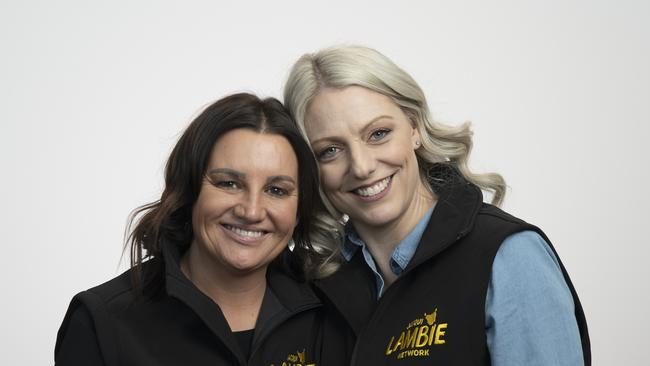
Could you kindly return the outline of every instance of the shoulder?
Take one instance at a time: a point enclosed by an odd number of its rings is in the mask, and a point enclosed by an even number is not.
[[[123,308],[128,306],[132,303],[142,294],[146,295],[159,287],[156,281],[160,278],[161,264],[162,260],[154,258],[142,264],[142,289],[134,287],[133,276],[135,269],[129,269],[116,277],[101,284],[79,293],[72,300],[71,307],[76,301],[82,304],[93,314],[100,309],[109,312],[118,312]]]
[[[504,224],[505,225],[530,225],[523,220],[491,204],[483,203],[477,214],[477,220],[481,220]]]
[[[484,203],[478,213],[476,226],[493,231],[499,227],[505,234],[497,253],[497,257],[500,261],[509,260],[512,262],[517,262],[523,259],[527,259],[532,260],[551,259],[559,269],[558,261],[555,255],[551,245],[546,236],[540,228],[510,214],[495,206]]]
[[[129,269],[118,276],[101,284],[91,288],[78,294],[77,297],[84,298],[92,297],[107,304],[117,301],[122,297],[131,295],[133,291],[133,286],[131,282],[131,277],[134,270]]]
[[[113,329],[116,319],[135,303],[138,297],[132,282],[133,269],[131,269],[104,283],[77,294],[72,298],[58,332],[55,347],[55,359],[60,360],[76,360],[67,364],[101,364],[97,362],[76,362],[82,359],[87,360],[96,358],[100,353],[104,355],[105,361],[114,359],[116,353],[116,342],[113,335]],[[143,264],[143,273],[152,273],[159,261],[154,259]],[[151,283],[149,275],[142,283]],[[78,352],[78,348],[82,348],[88,352]]]
[[[468,232],[475,242],[479,243],[483,246],[487,246],[491,251],[490,258],[492,258],[496,252],[508,238],[518,233],[526,231],[531,232],[537,232],[540,236],[545,238],[544,234],[539,228],[492,205],[484,203],[478,211]]]
[[[100,350],[109,345],[110,350],[114,350],[114,344],[110,329],[114,317],[119,311],[109,311],[109,307],[115,309],[115,304],[126,304],[132,297],[132,287],[129,282],[131,270],[129,270],[117,277],[90,289],[79,293],[72,298],[58,332],[55,347],[55,359],[57,364],[62,363],[72,365],[92,364],[99,365],[104,363],[100,355],[106,353]]]
[[[525,230],[510,235],[506,237],[498,251],[495,260],[495,265],[505,264],[525,268],[532,265],[531,269],[538,270],[542,267],[549,267],[560,271],[558,260],[548,243],[538,232],[530,230]]]

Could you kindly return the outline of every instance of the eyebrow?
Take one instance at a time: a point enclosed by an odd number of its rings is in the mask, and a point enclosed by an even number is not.
[[[374,118],[364,125],[364,127],[360,130],[363,132],[367,131],[370,126],[379,120],[384,119],[388,119],[392,120],[394,119],[392,116],[388,115],[381,115],[379,116]]]
[[[392,116],[388,115],[381,115],[374,118],[369,121],[361,128],[361,132],[364,133],[367,131],[370,126],[379,120],[384,119],[388,119],[392,120],[394,119]],[[324,140],[328,140],[333,138],[329,136],[321,138],[320,138],[311,142],[311,145],[314,145]]]
[[[209,174],[223,174],[233,176],[238,178],[241,179],[245,178],[246,174],[237,171],[232,169],[224,168],[213,168],[215,169],[211,169],[206,173]]]
[[[207,173],[208,175],[213,174],[222,174],[235,177],[239,179],[245,180],[246,174],[232,169],[226,168],[212,168]],[[278,181],[286,181],[291,183],[296,184],[295,180],[291,177],[286,175],[275,175],[277,176],[272,176],[267,179],[267,183],[270,183]]]
[[[278,181],[284,181],[289,182],[295,185],[296,182],[295,181],[292,177],[285,175],[280,175],[276,176],[268,177],[267,182],[270,183]]]

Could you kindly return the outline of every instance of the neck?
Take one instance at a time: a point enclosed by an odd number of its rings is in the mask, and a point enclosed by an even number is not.
[[[364,225],[363,223],[353,222],[354,227],[359,236],[367,246],[371,254],[387,285],[392,284],[397,278],[390,269],[390,259],[393,252],[397,246],[415,227],[431,207],[438,197],[423,185],[425,184],[421,184],[411,204],[405,212],[405,213],[389,223],[385,223],[380,226]]]
[[[214,260],[209,253],[204,253],[199,249],[199,245],[192,244],[181,261],[181,270],[190,281],[202,292],[213,300],[221,309],[232,331],[254,329],[266,288],[266,267],[253,272],[241,273],[233,273],[232,271],[224,270],[224,266]]]

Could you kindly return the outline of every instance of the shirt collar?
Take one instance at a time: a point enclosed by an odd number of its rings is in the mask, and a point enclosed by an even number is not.
[[[412,231],[397,245],[391,256],[391,269],[397,276],[404,270],[414,255],[424,231],[435,207],[436,203],[434,202],[433,206],[429,209],[416,225]],[[357,250],[365,248],[366,244],[359,236],[349,220],[345,226],[345,240],[341,251],[344,258],[349,262]]]

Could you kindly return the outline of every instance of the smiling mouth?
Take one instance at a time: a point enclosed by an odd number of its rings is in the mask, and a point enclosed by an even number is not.
[[[353,193],[365,198],[371,198],[380,194],[384,192],[389,186],[392,179],[392,175],[381,180],[370,186],[354,189]]]
[[[245,238],[254,239],[262,237],[262,236],[268,232],[261,230],[248,230],[237,227],[232,225],[226,224],[222,224],[223,227],[227,230],[241,237]]]

